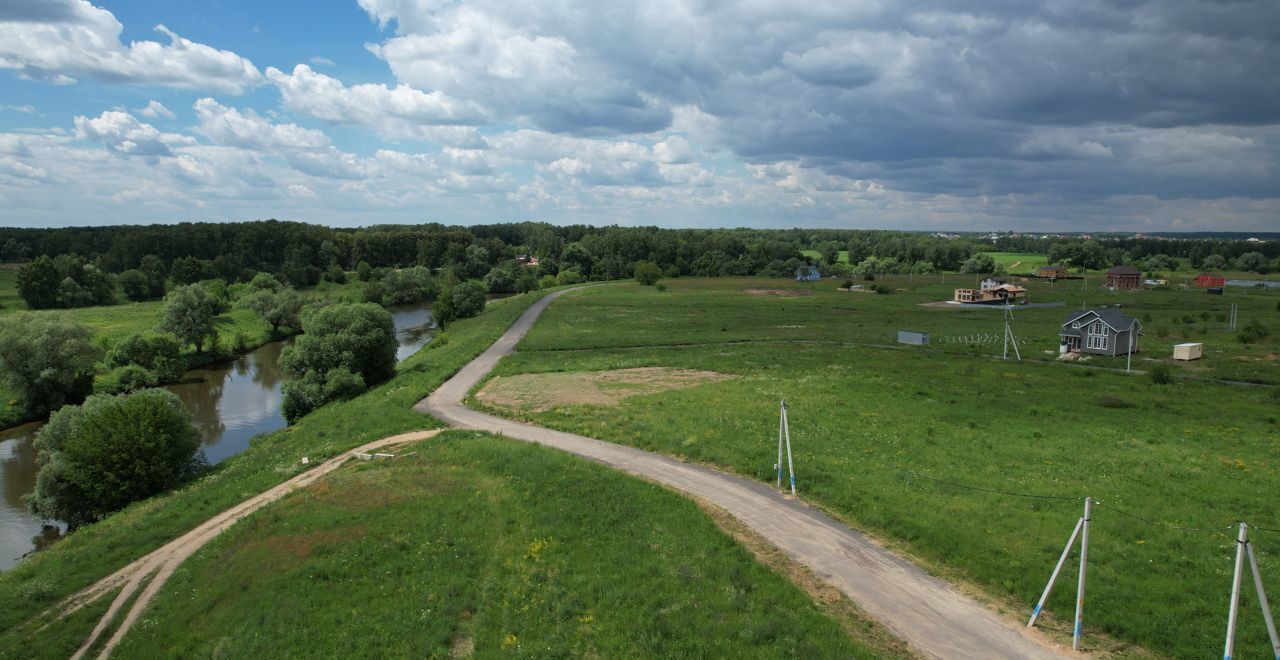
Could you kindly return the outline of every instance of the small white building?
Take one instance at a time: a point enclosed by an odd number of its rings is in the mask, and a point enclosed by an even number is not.
[[[1187,361],[1200,359],[1203,354],[1203,343],[1182,343],[1174,346],[1173,357],[1176,360],[1182,360]]]

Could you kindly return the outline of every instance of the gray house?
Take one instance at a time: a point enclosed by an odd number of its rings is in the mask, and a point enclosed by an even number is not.
[[[1139,349],[1139,338],[1143,335],[1141,323],[1136,319],[1114,308],[1103,308],[1094,310],[1073,312],[1061,326],[1060,336],[1065,352],[1076,352],[1114,356],[1128,354],[1131,348],[1136,353]]]

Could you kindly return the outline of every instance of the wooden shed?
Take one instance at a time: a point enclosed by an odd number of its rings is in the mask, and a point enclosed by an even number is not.
[[[1221,287],[1225,285],[1226,281],[1225,277],[1218,273],[1206,271],[1197,276],[1194,280],[1195,285],[1199,288]]]
[[[1134,267],[1126,265],[1119,265],[1108,270],[1105,275],[1105,288],[1116,290],[1142,290],[1141,274],[1140,270]]]
[[[1186,361],[1200,359],[1203,354],[1203,343],[1183,343],[1174,345],[1173,358],[1176,360],[1182,360]]]

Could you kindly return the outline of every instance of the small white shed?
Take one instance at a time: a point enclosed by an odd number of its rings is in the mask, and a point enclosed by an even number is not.
[[[901,344],[920,345],[929,345],[929,334],[925,332],[903,331],[899,330],[897,334],[897,342]]]
[[[1200,359],[1203,354],[1203,343],[1182,343],[1174,346],[1173,358],[1176,360],[1182,360],[1187,361]]]

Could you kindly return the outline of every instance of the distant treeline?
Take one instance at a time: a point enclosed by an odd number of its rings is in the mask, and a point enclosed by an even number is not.
[[[481,279],[496,268],[511,268],[519,256],[538,257],[535,274],[540,277],[571,271],[570,280],[631,278],[636,263],[654,262],[666,276],[791,276],[798,267],[813,263],[825,274],[843,276],[862,274],[983,270],[991,263],[976,256],[986,250],[1047,254],[1050,261],[1080,268],[1098,268],[1123,263],[1143,265],[1158,256],[1188,259],[1196,269],[1208,259],[1212,264],[1245,265],[1262,273],[1273,269],[1280,254],[1280,241],[1174,240],[1155,238],[1041,238],[1027,235],[953,236],[894,231],[811,229],[662,229],[654,227],[557,226],[531,222],[463,227],[437,224],[343,228],[272,220],[252,222],[44,229],[0,228],[0,261],[25,262],[43,255],[76,255],[81,263],[108,275],[134,270],[183,282],[211,278],[247,282],[259,272],[275,273],[294,286],[312,286],[328,273],[366,268],[389,269],[422,266],[438,272],[449,271],[459,279]],[[91,278],[67,262],[66,269],[76,281]],[[848,251],[848,265],[838,259],[841,251]]]

